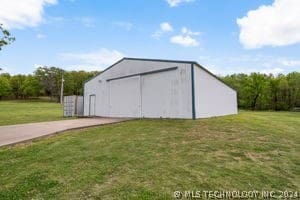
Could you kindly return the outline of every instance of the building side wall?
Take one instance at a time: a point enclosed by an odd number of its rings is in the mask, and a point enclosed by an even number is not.
[[[141,117],[152,117],[175,118],[192,118],[192,105],[191,82],[191,64],[185,63],[154,61],[126,60],[126,59],[112,67],[84,84],[84,115],[89,116],[89,95],[96,95],[96,116],[116,117],[116,112],[111,109],[112,103],[110,98],[112,89],[110,87],[116,80],[106,81],[109,79],[157,70],[177,67],[177,69],[173,71],[168,71],[140,76],[141,97],[144,95],[153,98],[153,103],[144,100],[144,107],[147,111],[151,110],[152,113],[141,113]],[[169,98],[170,104],[163,102],[169,106],[169,107],[162,112],[161,108],[157,104],[160,100],[164,101]],[[124,109],[124,113],[119,116],[133,117],[137,117]],[[119,100],[122,101],[122,99],[127,93],[120,92]],[[167,87],[173,91],[165,92],[161,88]],[[115,96],[119,94],[114,91],[114,95],[113,93],[114,101],[119,97]],[[157,80],[157,84],[149,85],[148,83]],[[164,84],[166,84],[165,80],[170,80],[171,86]],[[129,100],[129,96],[126,96],[125,100]],[[141,98],[141,107],[143,102]],[[153,112],[158,114],[154,116]],[[127,88],[129,92],[131,90]],[[134,113],[138,113],[135,110]]]
[[[233,114],[237,114],[238,110],[237,109],[237,96],[236,91],[229,87],[225,84],[207,72],[196,65],[194,65],[194,77],[195,99],[195,106],[196,118],[204,118],[216,116],[221,116]]]

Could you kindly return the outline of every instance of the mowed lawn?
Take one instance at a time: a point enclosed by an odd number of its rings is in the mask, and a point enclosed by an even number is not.
[[[3,125],[8,125],[24,123],[37,122],[57,120],[63,119],[63,115],[62,106],[58,103],[49,102],[35,101],[24,101],[20,100],[18,101],[0,101],[0,126]]]
[[[0,148],[0,199],[147,199],[173,199],[173,191],[197,190],[288,190],[295,191],[300,189],[300,113],[282,112],[250,112],[242,111],[239,115],[197,120],[150,120],[146,119],[130,121],[117,124],[68,132],[28,144],[24,144],[9,148]]]

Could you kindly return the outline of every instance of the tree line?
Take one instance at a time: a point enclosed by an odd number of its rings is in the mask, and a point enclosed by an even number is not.
[[[300,106],[300,72],[294,72],[284,75],[283,73],[276,76],[258,73],[244,74],[236,74],[220,77],[223,81],[237,91],[239,108],[257,110],[291,110]],[[87,80],[96,75],[99,72],[71,71],[65,71],[56,67],[45,67],[40,67],[31,75],[11,75],[7,73],[0,74],[0,99],[23,99],[42,96],[48,96],[53,100],[59,101],[60,96],[62,76],[64,80],[64,95],[83,95],[83,83]]]
[[[300,72],[293,72],[286,75],[282,74],[275,76],[271,74],[267,75],[258,73],[244,74],[238,74],[228,75],[224,77],[219,77],[227,84],[237,91],[238,101],[239,108],[257,110],[291,110],[296,108],[300,108]],[[71,71],[65,71],[59,68],[43,66],[45,67],[40,67],[31,75],[11,75],[7,73],[1,73],[1,67],[0,70],[0,101],[2,98],[11,99],[23,99],[31,97],[48,96],[53,100],[56,97],[59,102],[62,77],[64,75],[64,95],[82,95],[83,91],[83,83],[90,78],[96,75],[99,72]],[[2,24],[0,24],[0,47],[0,52],[3,47],[15,41],[15,37],[11,36],[8,30],[4,29]]]
[[[59,101],[60,97],[61,83],[63,77],[64,83],[64,95],[83,95],[83,85],[85,81],[94,76],[99,72],[95,71],[91,72],[81,71],[65,71],[62,69],[55,67],[49,67],[45,66],[43,67],[39,67],[33,74],[29,75],[12,75],[5,73],[0,74],[0,99],[25,99],[34,97],[45,96],[49,96],[53,101],[55,100]]]
[[[220,77],[227,84],[237,91],[238,101],[239,108],[257,110],[291,110],[300,107],[300,72],[293,72],[286,75],[280,74],[277,76],[257,73],[245,74],[238,74],[228,75],[224,77]],[[43,96],[50,96],[51,99],[55,98],[60,99],[60,87],[63,74],[65,80],[64,95],[82,95],[83,91],[83,82],[97,74],[97,72],[73,71],[65,71],[59,68],[46,66],[44,67],[40,67],[35,71],[33,75],[11,75],[7,73],[0,74],[0,100],[3,98],[11,98],[16,99]],[[15,41],[15,37],[11,36],[8,30],[4,29],[2,24],[0,24],[0,47],[0,52],[3,47]]]
[[[227,84],[237,91],[239,108],[255,110],[292,110],[300,107],[300,72],[293,72],[286,75],[280,74],[277,76],[270,74],[269,75],[257,73],[245,74],[238,74],[228,75],[224,77],[221,77]]]

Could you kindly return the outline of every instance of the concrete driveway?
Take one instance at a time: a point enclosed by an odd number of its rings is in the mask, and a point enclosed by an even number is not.
[[[101,125],[120,122],[128,120],[128,118],[81,118],[83,119],[78,119],[66,120],[46,122],[34,123],[23,124],[15,125],[4,126],[0,126],[0,146],[10,145],[26,141],[45,136],[49,135],[54,134],[68,130],[83,128],[88,127]]]

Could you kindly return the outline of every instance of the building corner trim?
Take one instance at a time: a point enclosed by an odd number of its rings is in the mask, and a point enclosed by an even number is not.
[[[195,84],[194,77],[194,64],[191,64],[191,78],[192,94],[192,119],[196,119],[196,115],[195,104],[195,89],[194,82]]]

